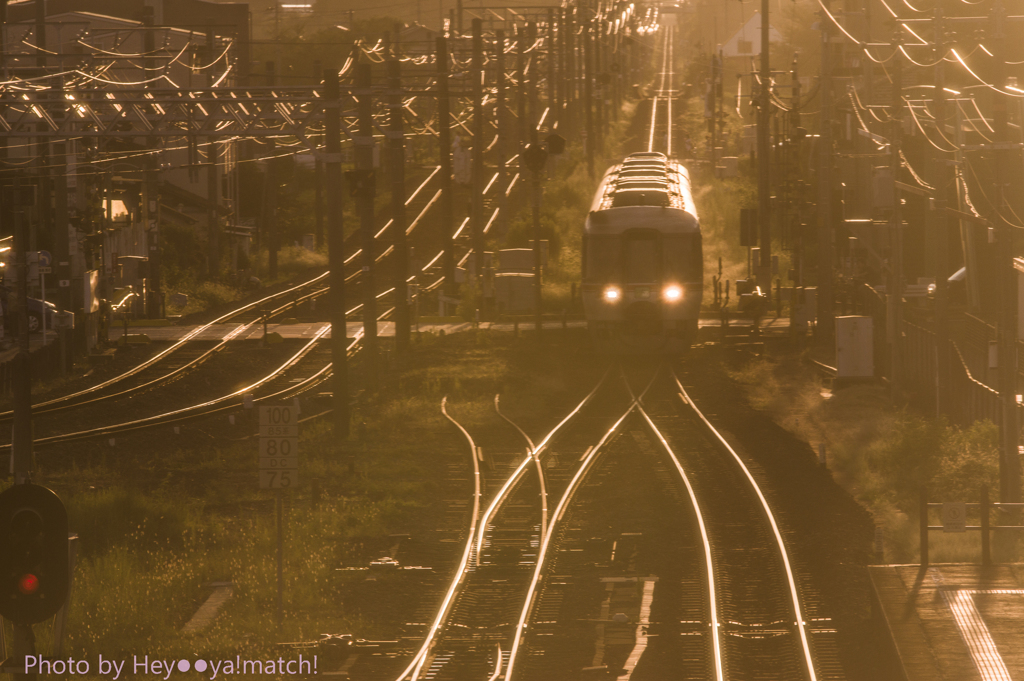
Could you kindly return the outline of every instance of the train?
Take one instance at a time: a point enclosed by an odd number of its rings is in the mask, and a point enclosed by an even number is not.
[[[657,152],[642,152],[629,155],[605,173],[586,219],[582,242],[582,271],[581,296],[590,334],[598,351],[615,354],[678,354],[690,348],[696,337],[703,292],[703,257],[701,228],[690,188],[689,173],[683,165]]]

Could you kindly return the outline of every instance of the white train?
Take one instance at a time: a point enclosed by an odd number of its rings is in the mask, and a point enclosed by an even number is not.
[[[607,171],[596,194],[584,229],[583,244],[582,300],[591,335],[600,350],[617,354],[678,353],[690,347],[696,336],[703,291],[702,233],[691,193],[688,171],[680,164],[655,151],[632,154]]]

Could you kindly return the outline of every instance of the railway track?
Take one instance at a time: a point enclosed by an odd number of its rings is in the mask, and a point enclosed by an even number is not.
[[[324,273],[292,287],[240,306],[221,316],[186,333],[183,338],[127,371],[102,382],[71,394],[33,404],[33,415],[60,412],[83,405],[130,396],[173,380],[205,361],[213,354],[223,349],[229,341],[262,320],[265,314],[270,318],[280,316],[322,289],[328,275]],[[237,327],[217,342],[202,339],[214,326],[231,322],[239,323]],[[0,421],[13,420],[13,411],[0,412]]]
[[[674,87],[675,76],[674,69],[674,39],[676,26],[672,23],[664,26],[664,30],[660,31],[662,37],[660,47],[662,55],[661,64],[657,78],[657,88],[651,102],[651,117],[648,126],[647,152],[660,152],[671,158],[674,152],[673,145],[673,103],[678,94]]]
[[[553,668],[579,672],[588,648],[578,643],[579,631],[573,620],[590,618],[606,627],[618,624],[635,627],[632,645],[609,656],[606,664],[596,655],[592,666],[609,669],[619,678],[660,678],[652,669],[689,669],[683,678],[790,679],[843,678],[833,655],[819,656],[817,650],[829,647],[824,639],[834,634],[824,617],[817,617],[820,628],[812,628],[798,577],[791,568],[786,542],[762,491],[744,464],[676,383],[679,394],[658,387],[659,398],[638,397],[631,407],[637,414],[627,428],[632,439],[623,436],[607,449],[608,462],[594,468],[615,470],[616,461],[649,461],[658,449],[663,461],[650,467],[662,484],[630,490],[633,499],[672,490],[665,473],[672,470],[677,512],[685,505],[690,533],[665,533],[664,525],[672,520],[654,520],[636,535],[658,534],[674,536],[674,543],[649,545],[635,557],[630,574],[605,576],[605,580],[628,579],[644,585],[634,612],[617,622],[607,620],[608,611],[587,613],[585,604],[597,602],[593,584],[579,583],[590,560],[585,539],[601,526],[585,516],[609,500],[591,490],[588,505],[586,489],[603,489],[612,496],[622,496],[620,477],[594,474],[579,493],[581,499],[561,527],[553,521],[550,537],[561,538],[552,565],[538,565],[531,597],[524,607],[522,651],[514,650],[505,679],[546,679]],[[655,564],[665,554],[681,556],[678,562],[661,564],[669,575],[645,575],[641,563]],[[684,551],[688,537],[700,536],[700,551]],[[676,408],[671,401],[681,393],[685,399]],[[822,634],[812,646],[812,630]],[[648,656],[647,670],[637,664]],[[694,559],[703,552],[703,565]],[[694,413],[678,413],[682,406]],[[646,425],[646,434],[635,427]],[[661,593],[676,594],[668,600]],[[593,647],[606,650],[604,642]]]
[[[610,390],[606,379],[547,437],[525,454],[511,454],[526,435],[516,432],[500,456],[484,456],[484,462],[504,457],[516,463],[507,476],[496,477],[481,462],[473,436],[463,430],[475,464],[474,477],[484,481],[474,494],[484,499],[460,534],[462,556],[426,635],[410,658],[396,675],[397,650],[387,671],[374,669],[372,658],[350,671],[361,679],[432,679],[495,678],[503,681],[575,677],[587,669],[619,678],[660,679],[670,670],[681,678],[748,679],[842,679],[834,630],[820,602],[791,561],[787,543],[795,541],[779,523],[748,466],[701,413],[673,374],[659,369],[639,396],[626,389]],[[550,525],[542,521],[543,498],[548,499]],[[438,602],[440,593],[423,597]]]

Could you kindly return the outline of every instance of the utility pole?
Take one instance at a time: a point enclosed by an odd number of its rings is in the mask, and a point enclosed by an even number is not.
[[[711,136],[711,143],[710,156],[712,172],[714,172],[718,162],[718,137],[719,129],[717,101],[719,97],[718,93],[721,86],[721,70],[719,62],[719,55],[712,53],[711,58],[711,69],[710,82],[707,95],[708,99],[705,106],[705,114],[708,118]],[[758,126],[758,153],[759,160],[761,152],[760,141],[761,130]],[[757,124],[760,126],[760,116]]]
[[[603,150],[604,132],[606,128],[605,97],[605,82],[606,74],[603,63],[602,37],[596,20],[588,19],[583,22],[583,58],[584,96],[590,121],[585,121],[585,125],[591,126],[587,133],[588,144],[592,146],[595,154]],[[591,169],[590,176],[594,175]]]
[[[163,317],[163,295],[161,279],[161,231],[159,221],[159,208],[158,159],[151,153],[146,158],[146,169],[144,175],[142,212],[148,247],[148,273],[147,282],[148,288],[146,317],[156,319]],[[154,22],[152,7],[146,6],[143,12],[143,23],[147,27],[143,35],[144,52],[149,56],[155,52],[155,32],[152,27]],[[147,147],[151,149],[159,149],[159,139],[151,136],[147,140]],[[147,72],[151,72],[155,65],[153,58],[148,56],[143,62]],[[57,276],[61,279],[71,280],[71,269],[69,260],[65,276]],[[65,224],[64,228],[65,240],[67,232]],[[67,297],[71,297],[69,289]]]
[[[567,85],[566,112],[561,126],[563,138],[574,134],[577,128],[577,99],[577,79],[575,27],[575,17],[570,6],[566,11],[566,39],[567,69],[564,75]]]
[[[408,254],[406,240],[405,187],[405,151],[401,72],[401,63],[396,52],[387,62],[389,94],[389,131],[391,158],[391,181],[392,242],[393,250],[396,351],[403,354],[408,348],[411,333],[408,297]]]
[[[521,165],[521,156],[530,139],[530,128],[527,110],[526,61],[525,53],[527,37],[525,29],[521,26],[516,26],[516,78],[518,83],[517,94],[518,146]]]
[[[363,296],[363,321],[364,329],[363,344],[365,353],[366,383],[369,389],[374,390],[377,385],[377,354],[378,350],[375,278],[374,274],[376,247],[374,236],[374,210],[375,184],[373,156],[374,147],[373,132],[371,63],[360,63],[355,65],[355,94],[357,98],[358,135],[355,146],[355,164],[359,185],[356,198],[359,217],[362,248],[362,271],[360,280]]]
[[[495,44],[495,61],[497,73],[495,87],[495,112],[498,137],[497,146],[497,161],[499,189],[498,199],[499,211],[499,238],[503,238],[508,228],[508,199],[506,189],[508,182],[507,162],[508,156],[508,129],[506,108],[505,59],[504,55],[506,47],[504,30],[498,29],[496,33]]]
[[[444,249],[443,260],[444,290],[440,307],[442,316],[447,314],[447,305],[458,294],[455,278],[454,237],[452,226],[454,213],[454,204],[452,175],[449,88],[449,59],[446,39],[441,37],[436,39],[437,93],[440,179],[442,192],[441,201],[441,226]]]
[[[30,340],[28,322],[28,272],[27,255],[29,240],[29,225],[24,214],[25,208],[35,202],[32,186],[22,186],[21,179],[16,177],[12,186],[5,187],[5,209],[14,215],[12,221],[14,241],[13,246],[17,279],[13,298],[10,302],[9,318],[15,321],[14,331],[17,335],[17,353],[14,359],[13,378],[12,471],[17,485],[28,482],[33,466]]]
[[[769,29],[769,0],[762,0],[761,5],[760,86],[757,125],[758,184],[760,236],[760,265],[757,269],[757,283],[765,291],[770,291],[771,279],[771,264],[770,139],[770,112],[771,104],[770,93],[771,83]]]
[[[72,306],[69,231],[69,220],[67,160],[68,145],[74,143],[66,141],[57,141],[53,146],[52,163],[54,167],[54,220],[52,233],[54,268],[55,278],[58,284],[55,296],[55,302],[62,310],[70,310]],[[64,99],[64,76],[55,76],[53,80],[53,88],[59,101]],[[60,116],[61,108],[54,110],[54,115]],[[150,229],[147,221],[143,229]],[[145,217],[145,206],[142,213]]]
[[[828,15],[831,0],[822,0],[823,8],[820,18],[821,37],[820,96],[821,105],[818,156],[818,176],[817,283],[815,340],[824,345],[831,344],[834,334],[833,283],[834,241],[833,208],[832,204],[833,192],[832,167],[833,163],[832,115],[831,26]]]
[[[534,142],[526,149],[521,158],[521,166],[530,171],[532,194],[533,237],[535,312],[535,329],[538,341],[542,340],[542,265],[540,221],[540,213],[542,193],[541,181],[548,155],[547,151],[539,144]]]
[[[325,97],[325,157],[327,190],[327,218],[330,297],[329,296],[331,330],[333,436],[336,442],[341,442],[349,437],[349,396],[347,358],[347,330],[345,302],[344,244],[342,196],[341,141],[341,106],[339,76],[337,70],[327,69],[324,73]]]
[[[934,209],[927,212],[928,233],[932,235],[934,259],[935,293],[934,302],[937,373],[936,380],[936,418],[940,417],[947,409],[950,354],[948,319],[948,285],[949,267],[948,242],[949,238],[946,211],[948,193],[952,178],[943,159],[933,150],[929,155],[931,170],[931,183],[935,188]],[[947,52],[942,8],[935,8],[933,22],[933,43],[936,47],[936,63],[934,69],[934,105],[935,125],[940,134],[939,139],[945,138],[946,102],[944,60],[937,58]]]
[[[484,86],[482,19],[472,19],[472,48],[470,76],[472,80],[472,131],[473,141],[471,162],[472,166],[470,221],[473,256],[470,262],[473,283],[478,297],[477,309],[479,313],[483,298],[482,279],[484,264],[483,200],[484,178],[484,132]]]
[[[268,141],[268,158],[266,164],[267,182],[266,180],[267,192],[265,198],[265,212],[264,216],[266,223],[265,231],[268,249],[268,278],[276,279],[278,271],[278,258],[279,238],[277,222],[278,176],[277,170],[279,164],[275,156],[275,141],[272,136]],[[266,68],[267,86],[275,86],[276,65],[275,61],[266,61]]]
[[[314,181],[315,185],[314,192],[315,234],[316,249],[322,248],[324,244],[324,199],[323,194],[324,172],[323,161],[321,155],[316,154],[314,164]],[[320,60],[314,60],[313,86],[318,86],[323,70]]]
[[[528,97],[530,105],[528,123],[529,127],[530,143],[536,143],[538,139],[538,131],[537,127],[540,116],[537,75],[538,62],[536,52],[532,52],[529,57],[528,66],[528,76],[524,71],[523,82],[528,91]],[[528,22],[526,32],[528,45],[536,44],[537,36],[537,26],[535,22]],[[567,107],[566,120],[570,118]]]
[[[595,154],[596,138],[593,111],[594,104],[592,86],[592,75],[593,71],[592,60],[593,53],[590,32],[591,21],[586,21],[583,25],[583,33],[582,40],[584,52],[583,56],[584,68],[584,99],[586,162],[589,177],[593,177],[595,168]]]
[[[547,11],[547,39],[548,99],[550,127],[554,127],[554,122],[560,120],[560,98],[558,94],[559,80],[556,75],[559,52],[558,48],[559,44],[556,26],[556,9],[550,6]]]
[[[218,162],[218,156],[215,137],[208,137],[207,142],[207,200],[209,201],[207,233],[208,239],[208,269],[210,276],[213,280],[219,280],[221,256],[220,225],[219,224],[220,186]],[[207,61],[209,64],[215,57],[215,42],[214,27],[207,27],[206,45]],[[213,88],[216,75],[212,69],[207,69],[207,87]]]
[[[997,146],[995,152],[995,191],[999,193],[995,203],[997,207],[995,219],[997,238],[997,258],[999,297],[998,352],[999,391],[1002,408],[1000,474],[1000,503],[1019,503],[1021,499],[1021,467],[1019,451],[1019,432],[1017,394],[1017,375],[1018,367],[1017,350],[1018,298],[1017,281],[1018,275],[1014,266],[1014,241],[1013,228],[1004,217],[1007,212],[1006,185],[1008,157],[1007,150]],[[997,88],[1004,88],[1006,83],[1005,64],[1005,8],[1001,0],[997,0],[991,16],[991,41],[994,46],[994,79]],[[993,120],[994,135],[997,145],[1009,142],[1006,97],[998,92],[993,98]]]
[[[889,246],[889,277],[887,285],[888,339],[890,346],[890,387],[893,401],[899,402],[903,387],[902,300],[903,288],[902,217],[900,193],[898,180],[901,163],[902,111],[903,107],[902,92],[902,62],[900,54],[896,52],[890,67],[892,82],[891,127],[889,143],[890,151],[890,171],[892,175],[892,207],[890,215]],[[898,46],[901,37],[897,32],[893,44]]]
[[[560,122],[566,120],[568,93],[568,85],[566,79],[568,59],[567,48],[568,44],[567,31],[567,14],[569,10],[565,7],[552,10],[552,21],[557,24],[556,41],[552,46],[555,51],[555,60],[557,64],[557,75],[556,99],[558,110],[557,117]]]

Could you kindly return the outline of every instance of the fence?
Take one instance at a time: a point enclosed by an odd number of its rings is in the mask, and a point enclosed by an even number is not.
[[[946,381],[947,389],[942,402],[942,414],[958,425],[968,426],[977,421],[987,419],[997,424],[1001,422],[1001,405],[998,391],[987,385],[990,342],[996,338],[996,328],[969,314],[951,316],[949,325],[950,337],[947,341],[949,357]],[[937,388],[940,382],[939,347],[935,332],[923,326],[929,323],[926,314],[917,314],[914,322],[903,320],[899,340],[902,351],[904,386],[915,400],[931,409],[935,407]],[[874,346],[877,376],[889,376],[889,352],[887,334],[888,313],[885,296],[866,284],[859,293],[858,302],[863,312],[874,319]],[[1024,344],[1018,344],[1018,357],[1024,362]],[[1024,385],[1024,373],[1019,381]]]
[[[947,416],[956,423],[962,426],[968,426],[977,421],[987,419],[997,423],[1001,422],[1001,405],[998,392],[974,378],[957,344],[951,341],[952,354],[951,360]]]
[[[929,502],[926,489],[922,488],[920,492],[919,520],[920,546],[920,564],[926,567],[929,563],[929,531],[941,530],[945,532],[965,532],[969,530],[981,532],[981,561],[984,566],[991,566],[990,534],[992,530],[1024,530],[1024,526],[1016,525],[992,525],[990,521],[990,509],[1013,511],[1013,518],[1024,507],[1024,503],[990,503],[988,486],[982,485],[979,496],[979,502],[975,503],[956,502],[952,503],[939,503]],[[929,509],[942,509],[943,517],[943,525],[929,525]],[[979,513],[979,525],[967,525],[966,509],[977,509]]]
[[[937,346],[935,333],[916,324],[904,321],[903,326],[903,364],[908,386],[925,399],[934,399],[938,377]]]

